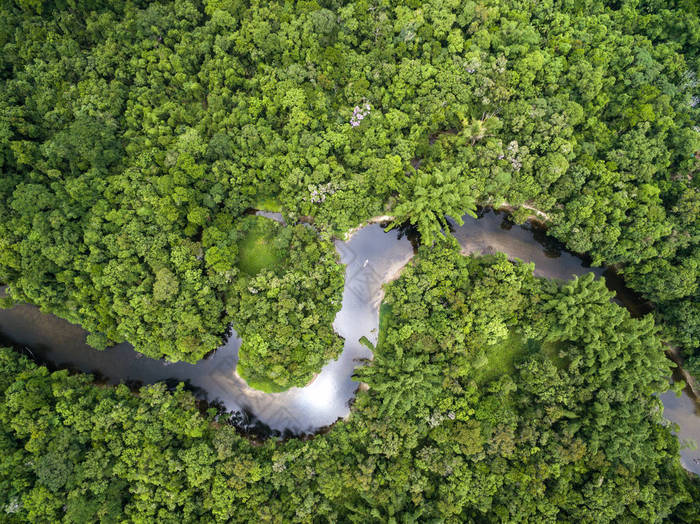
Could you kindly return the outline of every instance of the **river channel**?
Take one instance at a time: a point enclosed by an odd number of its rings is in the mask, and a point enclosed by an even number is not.
[[[228,411],[238,413],[238,424],[251,431],[269,432],[273,435],[296,435],[316,432],[348,414],[358,383],[351,378],[359,360],[372,358],[372,352],[359,341],[364,336],[375,345],[377,338],[379,308],[383,295],[383,284],[399,276],[402,267],[414,256],[414,244],[404,230],[385,231],[380,224],[370,224],[358,230],[346,241],[336,241],[336,248],[347,271],[342,306],[334,321],[334,328],[345,340],[344,350],[338,360],[328,363],[310,385],[278,393],[267,394],[251,388],[234,373],[241,341],[233,330],[226,343],[210,356],[194,365],[186,363],[169,363],[144,357],[125,342],[103,352],[94,350],[85,343],[86,331],[51,314],[42,313],[37,307],[24,304],[0,311],[0,342],[26,348],[39,360],[58,368],[68,368],[96,374],[104,382],[115,384],[123,382],[135,385],[166,381],[170,383],[186,382],[200,398],[219,403]],[[650,306],[624,287],[620,279],[609,270],[589,266],[585,260],[565,250],[560,244],[532,225],[512,225],[507,214],[485,209],[477,220],[465,215],[463,227],[451,222],[450,227],[465,254],[504,252],[511,258],[534,263],[535,275],[564,280],[590,272],[605,277],[608,287],[617,293],[616,301],[628,308],[635,317],[650,311]],[[670,391],[659,396],[665,407],[665,417],[679,426],[677,433],[682,443],[693,440],[700,442],[700,405],[687,388],[680,398]],[[700,451],[685,447],[681,452],[681,462],[686,469],[700,474]]]

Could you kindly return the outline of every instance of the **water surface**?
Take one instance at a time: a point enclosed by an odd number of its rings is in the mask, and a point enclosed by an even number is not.
[[[347,241],[335,241],[341,261],[346,267],[346,278],[342,306],[334,322],[334,328],[345,340],[344,350],[338,359],[327,364],[309,386],[278,393],[264,393],[251,388],[235,374],[240,340],[233,331],[226,344],[197,364],[169,363],[144,357],[128,344],[121,344],[105,351],[96,351],[85,344],[85,330],[52,315],[43,313],[35,306],[19,305],[7,310],[0,309],[0,336],[4,341],[28,347],[38,359],[58,367],[90,372],[113,384],[122,382],[147,384],[162,381],[185,381],[202,398],[220,403],[229,411],[243,413],[241,426],[281,434],[313,433],[347,415],[358,384],[351,376],[362,359],[371,359],[372,353],[358,340],[365,335],[374,345],[377,339],[379,305],[383,297],[383,284],[397,277],[401,269],[414,255],[414,246],[405,231],[395,230],[385,233],[382,225],[373,224],[360,229]],[[507,214],[484,209],[477,219],[465,215],[463,227],[450,220],[450,228],[465,254],[505,252],[510,258],[535,263],[534,275],[564,280],[590,272],[605,277],[607,286],[618,293],[616,300],[637,316],[650,311],[649,305],[625,287],[620,279],[610,270],[590,267],[585,259],[566,251],[561,244],[532,225],[519,226],[511,224]],[[696,401],[686,392],[680,399],[670,392],[660,396],[665,406],[665,417],[680,426],[678,433],[680,440],[695,439],[700,442],[700,420]],[[683,449],[682,462],[687,469],[700,474],[700,450]],[[268,218],[280,220],[279,214],[269,214]]]

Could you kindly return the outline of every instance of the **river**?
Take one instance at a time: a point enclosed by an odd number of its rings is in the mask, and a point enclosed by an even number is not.
[[[200,398],[219,403],[228,411],[239,413],[238,425],[257,434],[294,435],[316,432],[348,414],[358,383],[351,379],[359,360],[372,358],[371,351],[359,341],[364,336],[376,345],[380,304],[383,297],[383,284],[396,277],[415,252],[411,237],[405,230],[384,231],[380,224],[370,224],[357,231],[346,241],[335,242],[342,263],[346,265],[346,280],[341,309],[334,320],[334,328],[345,340],[344,350],[338,360],[328,363],[310,385],[278,393],[268,394],[250,388],[235,373],[240,340],[233,330],[225,344],[209,357],[195,364],[165,362],[144,357],[125,342],[103,352],[95,350],[85,344],[86,331],[30,305],[20,305],[0,311],[0,342],[28,348],[37,359],[59,368],[68,368],[96,374],[104,382],[115,384],[122,382],[135,385],[166,381],[170,383],[186,382]],[[532,225],[519,226],[511,224],[507,214],[485,209],[476,219],[465,215],[463,227],[450,220],[450,228],[465,253],[505,252],[509,257],[535,263],[535,275],[564,280],[590,272],[605,277],[609,288],[617,292],[616,301],[626,306],[636,316],[649,312],[650,306],[627,289],[613,272],[600,268],[591,268],[584,259],[566,251],[563,246]],[[665,406],[665,417],[680,426],[678,435],[682,442],[693,438],[700,443],[700,408],[688,390],[680,398],[670,391],[660,396]],[[680,458],[685,468],[700,474],[700,451],[683,448]]]

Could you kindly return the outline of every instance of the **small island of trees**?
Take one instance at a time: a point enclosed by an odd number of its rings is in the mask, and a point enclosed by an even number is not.
[[[0,10],[0,282],[7,288],[2,307],[28,302],[90,331],[88,343],[101,351],[126,340],[147,357],[196,363],[221,346],[233,327],[243,339],[238,372],[252,387],[272,393],[307,384],[344,346],[332,326],[345,279],[332,242],[374,216],[392,217],[390,227],[411,224],[421,237],[418,256],[386,290],[378,345],[355,377],[368,386],[357,393],[350,416],[312,438],[258,441],[240,432],[228,414],[197,400],[185,386],[103,387],[89,375],[50,370],[10,349],[0,351],[0,518],[9,522],[663,522],[698,522],[699,480],[679,467],[679,443],[664,423],[657,394],[667,388],[671,368],[663,347],[678,348],[685,370],[700,377],[700,4],[693,0],[462,0],[309,0],[300,2],[220,0],[3,0]],[[602,283],[587,276],[565,283],[534,278],[531,268],[500,256],[464,257],[443,235],[447,216],[460,217],[478,206],[508,207],[518,223],[534,216],[570,250],[616,270],[649,304],[652,314],[636,320],[614,303]],[[285,224],[249,214],[257,208],[281,212]]]

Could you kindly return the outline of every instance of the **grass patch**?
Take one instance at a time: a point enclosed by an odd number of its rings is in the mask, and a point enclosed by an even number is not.
[[[476,370],[475,379],[478,384],[482,384],[506,374],[513,374],[515,371],[515,365],[519,358],[527,353],[528,343],[518,334],[511,330],[509,334],[505,339],[494,345],[486,347],[486,354],[488,361],[484,366]]]
[[[257,200],[253,206],[254,209],[262,211],[273,212],[282,212],[282,206],[280,202],[276,198],[272,197],[263,197]]]
[[[280,386],[274,382],[268,379],[261,379],[257,380],[251,379],[245,367],[239,362],[236,368],[237,374],[252,388],[267,393],[279,393],[285,391],[290,388]]]
[[[541,344],[541,350],[552,362],[559,370],[566,370],[570,364],[567,358],[562,358],[559,354],[562,349],[567,345],[560,341],[546,341]]]
[[[240,270],[249,275],[254,275],[265,269],[269,269],[278,266],[284,259],[283,255],[279,250],[275,248],[275,238],[279,227],[276,222],[264,217],[249,217],[248,219],[254,221],[252,225],[248,230],[244,238],[239,245],[238,266]]]
[[[484,366],[476,370],[475,379],[478,384],[484,384],[504,374],[515,374],[515,365],[528,355],[532,355],[541,352],[560,370],[566,370],[569,364],[568,360],[559,356],[559,352],[566,344],[558,341],[539,342],[532,339],[527,340],[514,331],[510,331],[509,335],[499,343],[486,348],[486,354],[488,361]]]

